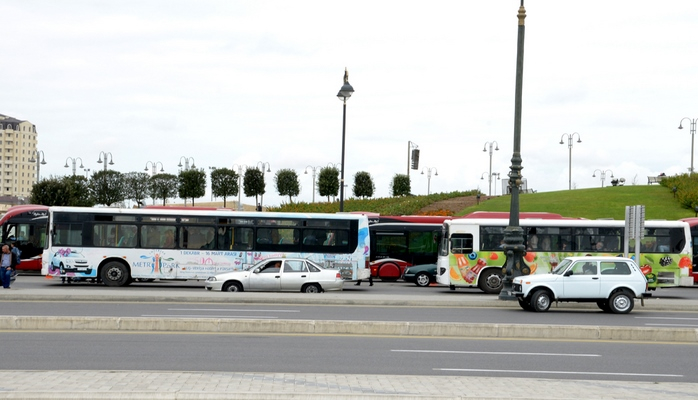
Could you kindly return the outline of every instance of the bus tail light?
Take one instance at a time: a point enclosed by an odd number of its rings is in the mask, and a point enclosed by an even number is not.
[[[370,261],[368,260],[365,261],[365,267],[363,268],[367,269],[370,269]]]

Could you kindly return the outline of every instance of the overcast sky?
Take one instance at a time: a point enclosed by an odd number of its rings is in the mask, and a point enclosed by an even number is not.
[[[345,173],[349,198],[355,172],[370,171],[376,185],[376,197],[389,197],[392,176],[407,173],[409,140],[421,150],[419,169],[410,171],[413,194],[427,194],[427,168],[434,168],[430,183],[431,193],[477,189],[488,194],[489,152],[482,152],[487,142],[497,142],[499,149],[492,154],[492,171],[507,175],[512,155],[518,0],[442,1],[182,1],[4,0],[0,2],[2,58],[0,65],[0,113],[35,123],[47,164],[41,167],[41,177],[69,175],[72,168],[64,168],[67,157],[80,158],[86,168],[97,171],[100,151],[112,153],[115,171],[143,171],[148,162],[162,163],[165,172],[177,174],[181,158],[192,158],[198,168],[268,165],[266,206],[289,201],[277,195],[272,174],[287,167],[298,172],[302,188],[296,202],[313,200],[311,168],[341,162],[342,104],[337,98],[346,66],[355,93],[347,103]],[[572,188],[601,187],[599,170],[608,170],[628,184],[647,184],[647,175],[684,173],[691,165],[690,122],[677,130],[682,117],[698,118],[698,1],[589,0],[585,1],[527,0],[523,92],[522,143],[523,174],[530,188],[539,192],[568,190],[569,150],[564,134],[576,133],[572,150]],[[492,186],[492,194],[501,194],[501,182]]]

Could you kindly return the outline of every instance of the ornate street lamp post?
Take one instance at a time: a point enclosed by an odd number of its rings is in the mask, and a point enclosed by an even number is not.
[[[601,185],[602,189],[604,187],[604,183],[606,176],[606,174],[610,172],[610,178],[612,179],[614,178],[612,170],[609,169],[605,170],[596,169],[593,173],[592,177],[596,177],[596,172],[598,172],[600,173]]]
[[[77,160],[80,160],[80,164],[79,168],[84,169],[83,162],[83,160],[79,157],[74,158],[72,157],[67,157],[64,167],[67,168],[69,167],[68,162],[68,160],[71,160],[72,164],[72,175],[75,176],[76,174],[76,166]]]
[[[313,204],[315,202],[316,182],[316,178],[317,172],[322,168],[318,166],[313,167],[313,166],[308,165],[305,170],[304,174],[308,174],[308,169],[312,169],[312,182],[313,182],[312,186],[313,190],[312,200]]]
[[[189,161],[191,160],[191,168],[196,168],[194,159],[193,157],[189,157],[181,156],[179,162],[178,167],[181,168],[184,166],[184,171],[186,171],[190,169],[190,165]],[[184,160],[184,165],[182,164],[182,160]]]
[[[571,134],[565,133],[561,136],[560,144],[564,144],[563,140],[566,136],[568,141],[569,155],[569,163],[568,168],[569,172],[569,190],[571,190],[571,164],[573,143],[573,139],[576,134],[577,138],[577,143],[581,143],[581,139],[579,133],[575,132]]]
[[[102,164],[100,163],[104,162],[104,171],[107,171],[107,159],[109,158],[108,166],[109,165],[114,165],[112,153],[108,152],[101,151],[99,155],[99,158],[97,162],[98,163]],[[104,161],[102,161],[102,156],[104,156]]]
[[[696,124],[698,120],[698,118],[693,119],[687,118],[689,117],[684,117],[680,122],[678,129],[683,129],[682,124],[683,120],[689,120],[690,124],[691,144],[691,164],[689,172],[689,174],[692,174],[694,170],[694,140],[696,132]]]
[[[503,286],[498,299],[507,300],[513,300],[517,299],[512,294],[512,280],[517,276],[530,274],[530,269],[523,263],[524,243],[523,230],[520,225],[519,216],[520,209],[519,200],[519,191],[522,180],[521,170],[523,169],[520,152],[521,146],[521,123],[524,41],[525,27],[524,22],[526,14],[522,0],[518,13],[518,29],[515,98],[514,141],[512,160],[509,176],[509,185],[511,193],[509,224],[505,229],[503,250],[506,256],[503,281]]]
[[[265,166],[266,168],[266,172],[271,172],[270,167],[270,163],[268,162],[259,161],[257,164],[257,168],[261,170],[262,174],[262,179],[264,186],[266,186],[266,183],[264,179],[265,177]],[[259,207],[263,207],[263,198],[264,192],[260,196],[260,202]],[[265,191],[265,187],[264,188],[263,192]]]
[[[352,95],[354,91],[353,87],[348,83],[348,71],[345,67],[344,83],[337,95],[337,96],[343,103],[343,114],[342,135],[341,160],[340,183],[340,200],[339,211],[344,212],[344,182],[345,160],[345,149],[346,115],[346,105],[347,101]]]
[[[46,164],[44,152],[40,150],[34,150],[33,153],[32,157],[27,161],[31,162],[35,162],[37,163],[36,167],[37,171],[36,180],[38,183],[40,180],[40,165],[44,165]],[[36,159],[35,160],[34,155],[36,155]]]
[[[241,211],[243,209],[241,201],[241,194],[243,190],[242,185],[242,176],[244,172],[245,171],[249,168],[247,165],[241,164],[243,165],[235,164],[232,167],[233,170],[237,170],[238,174],[238,211]]]
[[[157,166],[159,163],[160,167],[160,171],[158,172],[164,172],[164,168],[163,164],[159,161],[154,162],[152,161],[147,161],[145,165],[145,167],[144,171],[148,172],[148,164],[150,164],[152,169],[151,174],[151,176],[154,176],[157,172]]]
[[[438,176],[438,172],[436,168],[430,167],[426,167],[422,169],[421,174],[423,175],[425,170],[427,171],[428,185],[428,191],[427,195],[431,194],[430,193],[430,182],[432,174],[432,172],[434,172],[434,176]]]
[[[497,151],[499,150],[497,141],[493,141],[491,142],[486,142],[484,145],[483,152],[486,152],[489,146],[489,187],[488,196],[491,196],[492,184],[492,160],[493,150]],[[494,145],[494,150],[493,148]]]

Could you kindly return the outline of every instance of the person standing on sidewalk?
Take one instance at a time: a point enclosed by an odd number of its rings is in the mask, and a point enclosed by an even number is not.
[[[2,245],[2,253],[0,257],[0,277],[2,282],[3,288],[10,289],[11,277],[12,273],[17,263],[16,255],[10,251],[9,245]]]

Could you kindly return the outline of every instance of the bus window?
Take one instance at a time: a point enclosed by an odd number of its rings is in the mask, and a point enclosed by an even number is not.
[[[454,234],[451,236],[450,243],[451,253],[456,254],[469,254],[473,252],[473,238],[472,234]]]

